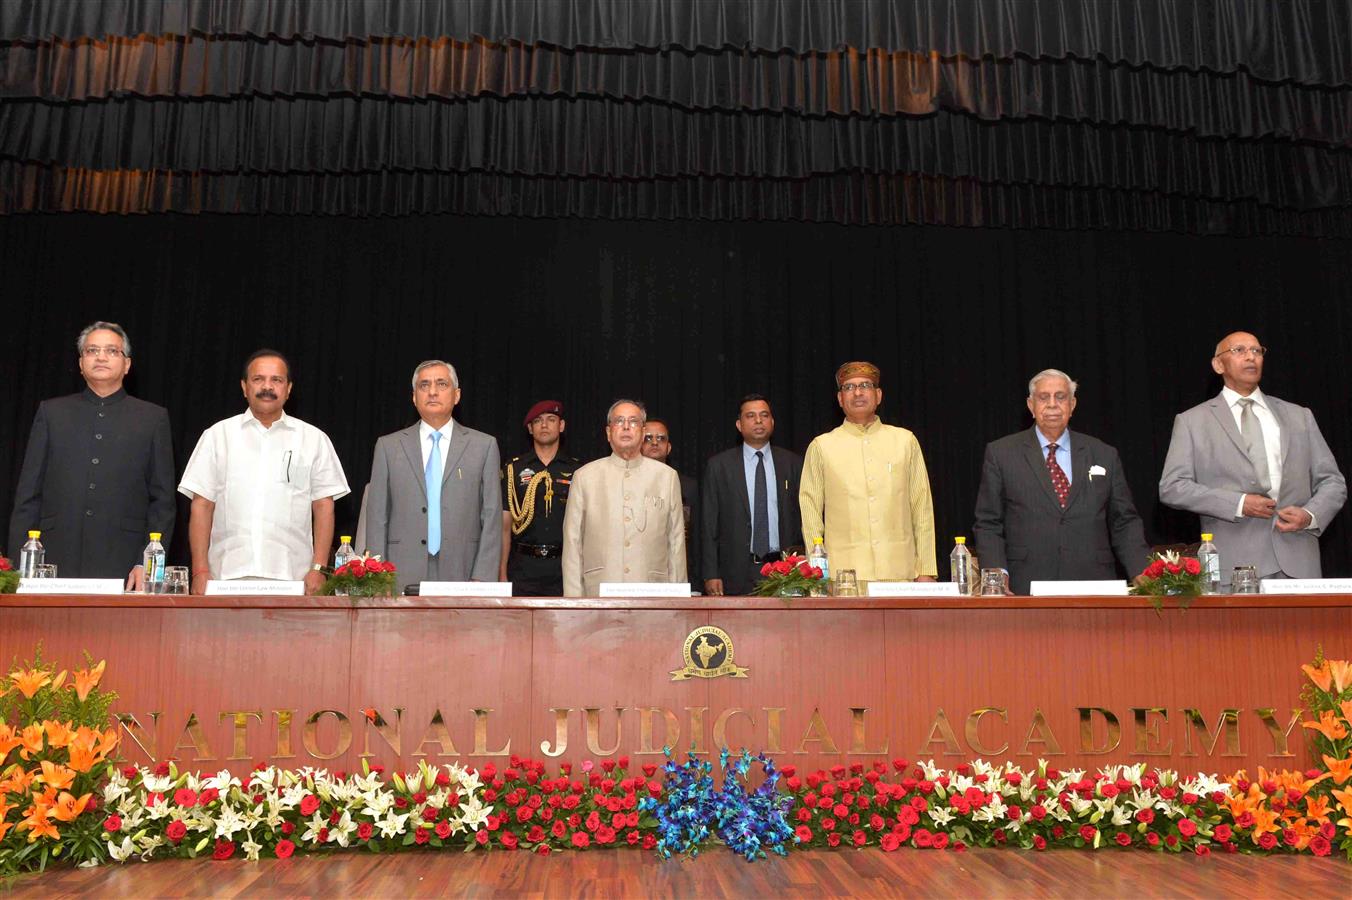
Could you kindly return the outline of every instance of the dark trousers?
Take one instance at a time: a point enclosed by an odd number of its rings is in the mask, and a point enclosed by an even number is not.
[[[513,553],[509,556],[507,569],[508,579],[513,585],[513,595],[520,597],[544,596],[551,597],[563,596],[563,586],[561,558],[557,557],[546,558],[532,557]]]

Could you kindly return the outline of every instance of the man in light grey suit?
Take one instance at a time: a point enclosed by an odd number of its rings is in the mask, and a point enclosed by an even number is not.
[[[1318,536],[1346,502],[1346,482],[1309,409],[1265,395],[1258,388],[1266,352],[1253,334],[1236,331],[1220,341],[1211,362],[1213,370],[1224,379],[1221,394],[1177,416],[1159,487],[1163,504],[1200,514],[1202,531],[1212,533],[1220,555],[1222,583],[1236,565],[1254,565],[1262,577],[1316,578],[1321,575]]]
[[[424,581],[494,581],[497,576],[501,544],[501,519],[499,495],[499,453],[495,438],[453,422],[452,411],[462,395],[454,367],[438,359],[420,362],[414,373],[412,401],[420,416],[419,423],[380,438],[376,444],[367,500],[367,551],[395,563],[398,589]]]
[[[977,554],[982,568],[1003,568],[1009,573],[1011,593],[1028,594],[1032,580],[1113,580],[1116,576],[1114,555],[1131,578],[1145,566],[1150,553],[1117,450],[1092,436],[1067,428],[1076,406],[1077,383],[1062,371],[1047,368],[1030,379],[1027,406],[1034,419],[1033,428],[1003,437],[987,445],[975,512],[974,534]]]

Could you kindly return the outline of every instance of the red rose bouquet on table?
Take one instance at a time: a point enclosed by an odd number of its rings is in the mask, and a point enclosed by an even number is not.
[[[1204,578],[1201,564],[1197,558],[1183,555],[1176,551],[1169,551],[1162,553],[1154,553],[1148,565],[1134,580],[1130,593],[1135,595],[1152,597],[1158,609],[1161,596],[1178,596],[1186,598],[1180,605],[1185,609],[1190,599],[1202,593]]]
[[[805,557],[796,555],[790,555],[776,562],[765,563],[761,569],[762,580],[757,584],[753,594],[760,596],[775,596],[788,597],[818,595],[826,595],[829,585],[829,580],[825,578],[821,569],[809,565]]]
[[[365,596],[369,597],[394,596],[396,566],[391,562],[383,561],[377,556],[357,557],[335,569],[320,590],[321,595]]]
[[[16,593],[20,578],[11,561],[7,557],[0,556],[0,594],[11,594]]]

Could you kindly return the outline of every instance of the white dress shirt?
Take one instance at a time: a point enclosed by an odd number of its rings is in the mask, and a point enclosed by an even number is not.
[[[439,478],[443,478],[445,470],[447,449],[450,443],[454,424],[454,420],[448,420],[446,424],[439,429],[433,429],[425,420],[420,420],[419,429],[422,469],[425,475],[432,448],[431,436],[435,430],[443,435],[439,442],[440,470],[437,474]]]
[[[213,424],[199,439],[177,490],[190,498],[200,496],[215,503],[208,559],[211,579],[260,578],[282,580],[303,580],[313,561],[312,501],[327,498],[340,498],[350,492],[340,462],[328,437],[322,431],[285,413],[268,429],[248,411]]]

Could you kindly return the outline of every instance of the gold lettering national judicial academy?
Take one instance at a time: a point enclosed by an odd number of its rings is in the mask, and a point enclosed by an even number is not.
[[[727,633],[714,626],[701,626],[690,633],[685,640],[682,650],[683,667],[671,671],[673,681],[686,680],[692,677],[711,678],[727,675],[737,678],[746,678],[749,674],[749,668],[733,665],[733,642]]]

